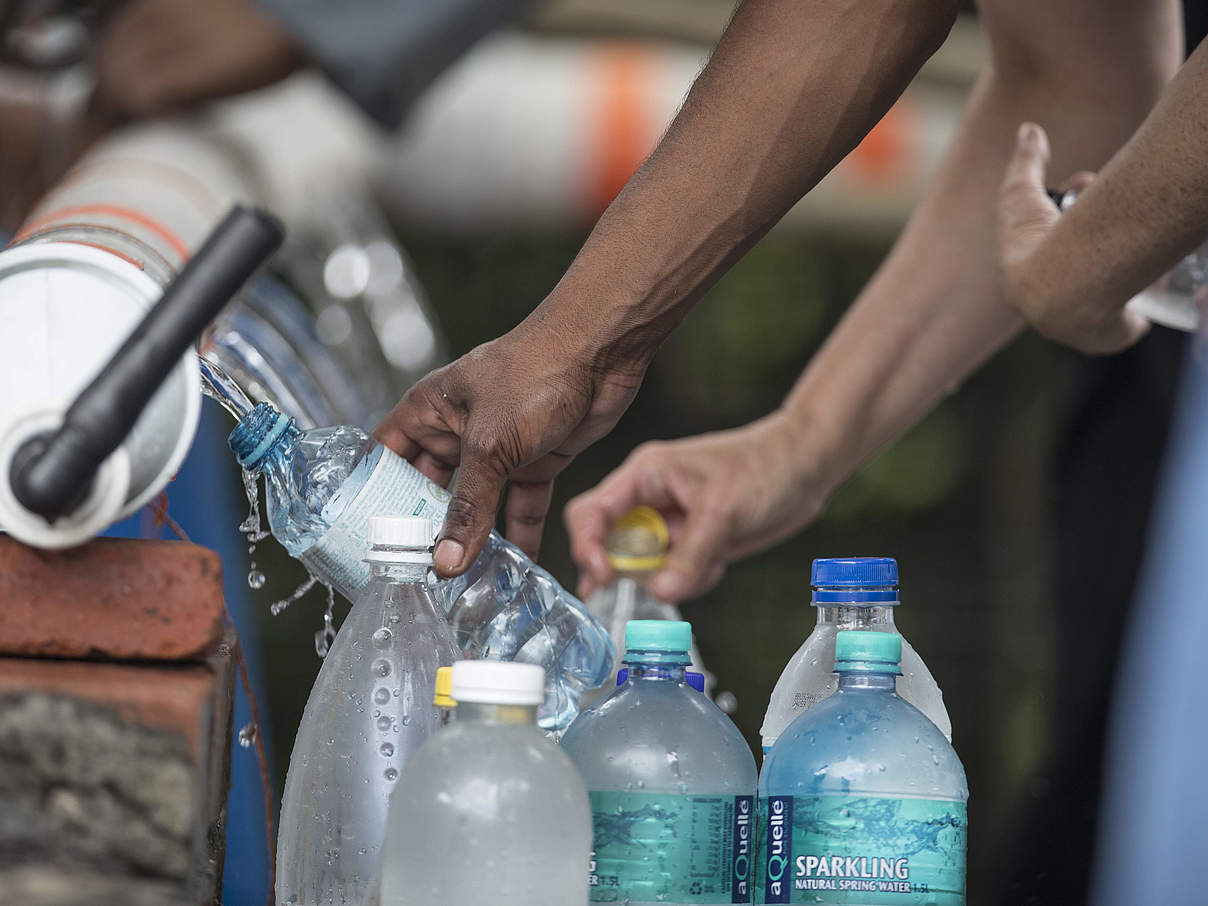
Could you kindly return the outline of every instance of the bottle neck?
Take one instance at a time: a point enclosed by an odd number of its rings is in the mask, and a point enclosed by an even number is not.
[[[886,692],[894,692],[896,688],[897,673],[863,672],[852,672],[844,671],[838,673],[838,685],[840,690],[868,690]]]
[[[302,433],[292,421],[271,444],[257,462],[247,468],[254,475],[264,474],[272,480],[281,478],[288,467],[296,441],[301,437]]]
[[[639,682],[654,681],[678,683],[686,682],[686,670],[691,664],[691,659],[686,652],[669,652],[635,651],[631,650],[626,652],[623,662],[628,668],[629,672],[628,676],[629,682]]]
[[[896,604],[891,603],[877,604],[863,604],[844,603],[840,604],[816,604],[817,614],[817,625],[833,626],[840,630],[855,629],[864,629],[878,627],[891,629],[895,627],[894,614]]]
[[[474,723],[505,725],[527,725],[536,726],[537,718],[537,706],[506,704],[499,704],[459,701],[456,710],[456,721],[458,725]]]
[[[382,578],[392,582],[403,583],[421,583],[426,584],[428,572],[432,564],[430,558],[426,556],[419,562],[398,562],[391,560],[375,559],[373,551],[366,558],[373,578]]]

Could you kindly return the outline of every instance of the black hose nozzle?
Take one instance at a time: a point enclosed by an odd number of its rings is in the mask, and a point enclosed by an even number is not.
[[[165,291],[161,298],[66,412],[61,427],[29,439],[16,451],[10,469],[11,486],[16,499],[27,509],[53,522],[78,507],[87,496],[98,468],[123,441],[149,401],[190,346],[255,271],[276,251],[285,236],[279,221],[264,212],[236,204]]]

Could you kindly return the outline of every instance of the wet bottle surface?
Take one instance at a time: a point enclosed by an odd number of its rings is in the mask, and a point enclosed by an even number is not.
[[[370,579],[364,557],[369,518],[382,513],[427,516],[438,527],[445,515],[449,493],[355,426],[339,426],[303,432],[271,406],[262,403],[240,421],[228,441],[243,469],[265,476],[268,519],[273,535],[318,578],[353,600]],[[577,714],[581,693],[606,681],[615,652],[606,632],[578,601],[518,549],[493,532],[482,553],[463,576],[435,584],[432,591],[445,610],[457,646],[465,656],[527,662],[542,666],[547,675],[547,696],[538,716],[544,730],[563,730]]]
[[[684,682],[692,631],[687,622],[633,621],[627,633],[627,680],[612,696],[581,714],[561,742],[582,774],[592,801],[594,840],[590,879],[591,901],[632,904],[686,904],[749,903],[754,872],[756,765],[746,742],[726,714]]]
[[[765,754],[780,734],[802,712],[833,694],[838,689],[838,679],[833,669],[837,633],[844,630],[863,630],[896,633],[895,612],[899,605],[897,562],[890,558],[832,558],[813,561],[811,580],[811,603],[817,610],[817,624],[808,638],[789,661],[774,687],[760,732]],[[902,638],[902,676],[897,683],[898,693],[930,718],[947,738],[951,740],[951,724],[939,687],[925,664],[906,639]]]
[[[586,876],[591,840],[590,810],[582,780],[564,752],[542,736],[535,725],[536,704],[541,700],[544,679],[535,665],[462,660],[453,666],[453,695],[457,703],[457,720],[434,736],[406,766],[393,798],[382,866],[382,906],[432,906],[436,904],[498,906],[582,906],[588,901]]]
[[[362,904],[376,873],[385,834],[389,798],[407,760],[441,725],[441,714],[431,701],[438,668],[451,665],[458,655],[443,612],[431,595],[424,577],[431,564],[430,543],[432,529],[428,520],[376,517],[370,529],[373,546],[368,555],[373,575],[340,629],[312,689],[297,733],[283,795],[277,857],[276,894],[279,905]]]
[[[894,693],[901,654],[899,635],[880,632],[844,631],[838,635],[835,667],[840,679],[837,693],[797,717],[768,753],[759,780],[760,851],[755,903],[804,903],[852,906],[964,906],[968,791],[963,767],[952,746],[925,715]]]

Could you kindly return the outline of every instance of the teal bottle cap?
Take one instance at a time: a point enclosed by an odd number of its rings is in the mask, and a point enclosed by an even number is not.
[[[901,636],[896,633],[854,630],[839,631],[836,638],[836,671],[877,672],[897,672],[901,659],[902,643]]]
[[[626,650],[642,650],[690,652],[692,643],[691,623],[683,621],[650,620],[631,620],[626,625]]]

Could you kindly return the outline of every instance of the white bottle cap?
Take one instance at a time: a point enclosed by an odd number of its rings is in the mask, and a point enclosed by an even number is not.
[[[425,517],[385,516],[372,516],[369,521],[368,541],[370,545],[375,545],[405,548],[417,548],[426,549],[432,546],[435,533],[431,520]]]
[[[540,705],[544,701],[545,673],[541,667],[533,664],[484,660],[462,660],[454,663],[452,697],[460,703],[479,703],[530,706]]]

